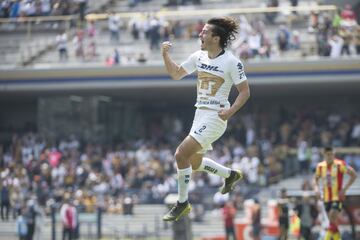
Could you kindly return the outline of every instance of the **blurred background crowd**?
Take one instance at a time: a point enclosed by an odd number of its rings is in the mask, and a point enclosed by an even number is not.
[[[135,203],[164,203],[164,198],[170,193],[175,193],[177,188],[175,163],[173,157],[174,149],[187,131],[180,118],[165,115],[162,121],[148,122],[148,138],[131,139],[111,143],[85,142],[73,135],[51,142],[36,132],[28,131],[14,133],[11,141],[1,145],[0,158],[2,191],[8,192],[2,195],[2,202],[9,202],[14,213],[23,207],[28,200],[35,198],[41,206],[49,208],[53,202],[61,202],[66,191],[72,193],[81,211],[94,212],[97,206],[102,206],[109,212],[122,212],[124,200],[129,196]],[[279,113],[251,112],[234,117],[229,123],[229,128],[224,137],[215,144],[214,151],[208,152],[209,156],[221,163],[243,171],[246,175],[246,180],[239,193],[242,198],[251,198],[262,188],[288,177],[300,174],[307,176],[313,174],[316,164],[322,160],[321,146],[328,145],[339,147],[357,147],[360,142],[360,120],[357,114],[343,115],[325,111],[308,109],[297,111],[289,109],[279,109]],[[206,204],[206,198],[212,195],[222,183],[220,178],[211,175],[196,173],[193,179],[191,190],[193,197]],[[339,155],[356,170],[360,170],[360,156],[351,154]]]

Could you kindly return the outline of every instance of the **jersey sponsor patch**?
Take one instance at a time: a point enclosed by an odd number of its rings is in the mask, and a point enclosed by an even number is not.
[[[223,73],[225,71],[220,70],[219,67],[220,66],[214,66],[203,63],[200,63],[198,66],[198,68],[209,71],[219,72]]]

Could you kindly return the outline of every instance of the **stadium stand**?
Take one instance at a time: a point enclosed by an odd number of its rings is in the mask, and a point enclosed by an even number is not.
[[[98,64],[105,64],[106,60],[113,57],[115,48],[120,56],[120,64],[137,64],[137,59],[140,55],[144,55],[149,63],[159,64],[157,56],[159,52],[158,48],[160,41],[176,38],[175,42],[180,46],[174,56],[176,60],[183,60],[198,44],[196,40],[199,27],[193,22],[199,20],[198,16],[193,16],[185,20],[181,18],[177,22],[169,11],[160,11],[158,19],[151,16],[151,14],[138,17],[129,16],[138,16],[138,11],[132,15],[120,10],[119,15],[118,31],[120,35],[120,42],[114,44],[107,40],[105,36],[109,34],[107,15],[89,15],[87,20],[92,19],[91,23],[87,21],[87,27],[82,27],[70,22],[70,28],[66,27],[69,56],[68,64],[87,64],[91,66]],[[244,59],[251,58],[269,58],[274,59],[286,57],[290,59],[316,55],[325,56],[331,55],[329,48],[330,40],[320,38],[333,30],[330,26],[334,25],[335,30],[340,23],[335,22],[334,8],[330,12],[324,11],[319,14],[301,10],[296,14],[291,15],[291,12],[284,10],[289,6],[288,2],[280,1],[281,10],[275,17],[272,24],[267,13],[247,14],[241,17],[244,21],[242,35],[246,32],[247,38],[244,34],[233,47],[234,52]],[[38,62],[36,57],[31,60],[23,63],[40,67],[49,60],[51,64],[59,65],[56,61],[56,50],[54,46],[46,51],[41,50],[42,56]],[[339,31],[340,37],[346,38],[352,34],[356,40],[356,26]],[[312,7],[317,8],[311,1],[306,1],[299,4],[299,9]],[[278,44],[280,34],[285,34],[285,44],[282,51]],[[123,7],[116,7],[125,1],[121,1],[120,3],[116,2],[109,6],[112,12]],[[160,10],[162,4],[155,2],[151,2],[155,9]],[[147,8],[146,2],[138,5],[145,7],[136,10],[140,11]],[[93,26],[94,30],[93,36],[89,37],[89,31]],[[249,5],[245,2],[240,2],[239,6],[245,7]],[[351,55],[356,55],[356,50],[351,46]],[[160,17],[168,12],[171,17]],[[280,23],[288,26],[279,28]],[[78,36],[81,31],[83,32],[80,40]],[[252,31],[259,35],[251,36]],[[134,39],[134,30],[138,36]],[[191,8],[181,11],[192,11]],[[228,7],[232,7],[230,2]],[[232,9],[228,8],[222,11]]]
[[[184,85],[166,85],[158,44],[164,40],[174,40],[176,47],[171,54],[178,63],[198,48],[197,32],[203,23],[198,16],[178,17],[178,13],[199,9],[199,3],[203,9],[262,7],[269,6],[263,1],[226,2],[206,0],[190,3],[155,0],[141,2],[131,1],[88,1],[87,21],[78,21],[77,10],[71,11],[70,15],[50,18],[24,19],[26,23],[5,19],[1,19],[0,62],[0,160],[1,190],[10,189],[11,209],[10,220],[0,222],[0,238],[10,239],[15,236],[14,222],[20,208],[30,215],[33,205],[45,211],[43,235],[51,238],[51,207],[59,207],[65,200],[65,194],[70,193],[79,212],[80,232],[83,239],[96,238],[96,211],[100,205],[103,210],[103,235],[112,239],[158,237],[169,239],[172,234],[171,226],[164,224],[159,220],[166,210],[165,197],[176,192],[176,173],[173,158],[174,149],[187,132],[192,116],[190,86],[195,87],[194,79],[185,80]],[[245,199],[258,198],[265,207],[267,199],[276,199],[278,190],[286,186],[290,193],[301,191],[302,180],[310,178],[316,164],[321,158],[321,146],[332,144],[337,147],[339,156],[360,172],[360,120],[357,112],[359,99],[359,27],[335,12],[335,8],[317,12],[303,11],[293,14],[285,8],[291,4],[287,1],[280,1],[281,8],[286,9],[274,15],[268,13],[232,14],[242,21],[243,30],[241,38],[233,47],[233,51],[245,60],[255,97],[243,111],[229,122],[229,130],[209,154],[220,162],[244,170],[247,179],[237,187],[229,199],[219,197],[216,193],[221,179],[195,173],[190,198],[194,205],[192,230],[195,238],[222,236],[224,232],[220,208],[227,201],[234,201],[240,219],[246,215]],[[117,25],[119,41],[109,31],[111,11],[118,13]],[[349,33],[354,37],[349,46],[350,54],[343,50],[332,53],[332,49],[338,48],[337,42],[348,43]],[[149,12],[158,11],[161,17],[157,20],[144,14],[137,18],[128,17],[145,10]],[[299,1],[299,7],[313,6],[313,1]],[[59,54],[65,44],[68,57],[60,59]],[[351,190],[357,192],[360,183],[358,179]],[[286,40],[286,48],[278,42],[283,36]],[[262,215],[269,214],[266,206]],[[166,15],[174,13],[173,19]],[[156,36],[151,42],[151,33]],[[57,230],[62,227],[58,221]]]

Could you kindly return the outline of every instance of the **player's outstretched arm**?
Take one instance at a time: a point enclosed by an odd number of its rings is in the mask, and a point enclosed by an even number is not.
[[[162,47],[161,49],[163,60],[164,61],[167,72],[168,72],[172,79],[176,80],[180,80],[181,79],[185,76],[187,75],[186,71],[179,65],[172,60],[169,55],[169,50],[173,44],[167,41],[162,43]]]
[[[313,180],[313,190],[314,188],[315,197],[319,200],[321,200],[321,196],[319,188],[319,176],[316,175],[318,174],[315,174]]]

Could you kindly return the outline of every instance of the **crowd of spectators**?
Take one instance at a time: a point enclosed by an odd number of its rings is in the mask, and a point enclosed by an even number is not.
[[[8,199],[2,200],[2,215],[5,220],[6,210],[10,205],[15,213],[19,212],[27,201],[36,199],[40,206],[45,206],[48,212],[52,202],[61,202],[65,193],[70,192],[79,211],[92,212],[99,206],[112,213],[121,213],[124,209],[125,198],[138,203],[162,203],[167,194],[176,192],[177,188],[175,162],[173,158],[174,148],[186,131],[178,118],[163,118],[170,122],[153,122],[149,128],[151,139],[136,139],[109,145],[81,142],[74,135],[66,139],[61,139],[55,144],[35,133],[14,134],[10,144],[1,148],[1,184],[2,191],[8,190],[7,194],[1,194]],[[239,118],[235,118],[229,122],[229,130],[214,146],[214,150],[208,153],[210,157],[223,164],[242,170],[246,175],[246,182],[239,193],[244,198],[251,197],[263,187],[300,172],[310,174],[317,162],[321,160],[320,146],[332,144],[337,147],[360,146],[360,118],[355,116],[337,114],[311,109],[296,112],[283,109],[276,114],[266,113],[262,111],[244,114]],[[195,173],[190,188],[192,200],[201,203],[207,193],[214,192],[222,183],[218,176]],[[356,169],[360,171],[360,156],[349,153],[341,157]],[[162,126],[171,126],[174,132],[161,131]]]
[[[81,27],[76,30],[73,36],[71,43],[73,47],[71,48],[75,51],[70,55],[74,55],[76,59],[83,61],[91,61],[95,59],[98,55],[97,50],[96,38],[97,32],[94,21],[89,21],[85,29],[81,28]],[[67,32],[60,32],[56,37],[56,44],[59,55],[59,61],[64,62],[68,61],[69,57],[69,41]]]
[[[80,19],[84,20],[85,13],[87,5],[87,0],[65,0],[67,1],[59,0],[2,0],[0,3],[0,17],[3,18],[31,17],[36,16],[54,16],[65,15],[80,14]]]
[[[292,23],[297,18],[302,21],[296,12],[287,17],[291,20],[280,23],[282,24],[268,22],[265,24],[267,18],[260,14],[256,17],[251,16],[251,22],[246,18],[250,16],[241,15],[239,18],[240,27],[238,36],[232,47],[236,54],[242,59],[257,58],[269,58],[275,55],[281,55],[288,51],[302,49],[302,55],[316,54],[320,56],[325,56],[338,57],[345,54],[350,55],[360,54],[359,50],[360,28],[356,20],[356,16],[352,8],[348,3],[343,9],[334,14],[327,12],[311,12],[308,18],[308,29],[302,29],[298,27],[294,27]],[[155,41],[149,41],[157,43],[171,39],[197,38],[205,22],[201,21],[194,23],[186,23],[182,21],[164,21],[154,18],[149,15],[146,19],[135,18],[130,21],[129,26],[135,40],[139,39],[139,32],[145,32],[146,38],[148,31],[152,31],[151,26],[156,26]],[[317,49],[317,53],[313,53],[305,48],[313,49]],[[272,31],[276,31],[275,38],[271,37]],[[311,37],[312,35],[315,41],[306,38]],[[334,45],[334,39],[339,43]]]
[[[298,57],[307,56],[323,56],[335,58],[345,55],[360,55],[360,27],[357,22],[355,11],[348,4],[337,12],[314,11],[307,15],[293,12],[288,15],[279,17],[281,13],[244,15],[239,16],[240,29],[236,40],[231,47],[232,51],[243,60],[252,59],[264,59],[288,56]],[[187,19],[175,20],[159,18],[151,13],[145,13],[129,19],[122,19],[111,10],[108,17],[108,26],[106,30],[101,22],[93,20],[81,25],[71,24],[78,28],[71,33],[67,32],[67,38],[74,37],[73,44],[76,50],[75,58],[81,61],[87,60],[92,61],[98,61],[97,46],[96,42],[103,39],[102,31],[109,31],[109,44],[108,51],[101,51],[102,60],[106,60],[106,65],[115,65],[119,63],[137,63],[140,54],[147,59],[155,51],[159,51],[161,42],[170,40],[175,42],[197,38],[204,24],[203,20],[191,21]],[[83,21],[87,2],[83,0],[55,1],[45,0],[37,1],[26,0],[18,1],[2,0],[0,6],[0,17],[38,16],[78,14]],[[143,40],[148,42],[148,49],[144,48],[132,51],[133,47],[122,46],[124,42],[131,42],[134,47]],[[115,61],[115,57],[110,52],[110,48],[117,50],[125,61]],[[85,37],[89,29],[97,30],[98,34],[93,34],[88,42]],[[62,53],[61,61],[68,59]],[[270,1],[269,6],[279,5]],[[58,47],[59,51],[65,52]],[[298,3],[290,3],[293,5]]]
[[[104,28],[99,21],[90,20],[83,26],[78,27],[73,34],[67,34],[60,32],[56,39],[60,62],[68,61],[68,45],[72,43],[75,58],[81,61],[98,61],[99,57],[104,59],[107,66],[111,66],[126,63],[145,63],[151,54],[159,52],[161,42],[166,41],[180,42],[186,40],[197,38],[205,23],[201,20],[189,22],[181,20],[167,20],[159,18],[151,14],[145,14],[141,16],[136,16],[126,21],[122,19],[114,12],[109,12],[107,28],[109,35],[109,40],[103,37]],[[347,13],[341,12],[332,17],[326,12],[310,13],[308,27],[302,29],[290,27],[286,24],[274,25],[265,24],[263,18],[253,18],[250,22],[244,14],[239,17],[239,32],[237,38],[231,46],[231,50],[244,61],[251,59],[266,59],[284,56],[296,57],[309,56],[322,56],[336,58],[345,55],[360,55],[360,27],[355,20],[353,11],[347,7]],[[148,48],[144,47],[143,42],[148,42]],[[98,53],[99,42],[102,50]],[[141,49],[135,46],[140,43]],[[72,41],[67,39],[72,36]],[[175,49],[181,52],[183,49]]]
[[[343,10],[338,12],[332,18],[326,14],[312,13],[309,24],[309,32],[315,33],[318,53],[319,56],[329,56],[333,58],[336,58],[343,55],[347,55],[360,54],[360,27],[356,20],[356,16],[354,12],[351,7],[348,3]]]
[[[351,6],[347,4],[344,8],[333,15],[327,12],[311,12],[308,18],[308,29],[304,29],[291,27],[294,20],[300,18],[296,12],[287,17],[292,20],[287,21],[287,24],[276,24],[280,26],[277,27],[275,40],[269,37],[269,31],[267,27],[272,25],[265,26],[264,21],[258,19],[249,23],[245,16],[240,16],[240,34],[235,46],[233,46],[238,55],[243,59],[256,58],[268,58],[275,55],[282,55],[286,52],[300,50],[300,56],[314,55],[323,56],[329,56],[335,58],[344,55],[360,55],[359,48],[360,28],[356,20],[356,16]],[[312,40],[314,37],[315,41]]]
[[[323,56],[335,58],[345,55],[360,55],[360,27],[356,21],[356,17],[350,5],[346,5],[344,9],[335,14],[327,12],[311,12],[305,20],[296,13],[292,13],[300,22],[304,20],[304,24],[293,24],[294,20],[288,21],[284,21],[277,23],[266,22],[266,17],[260,14],[256,16],[243,15],[239,16],[240,29],[236,41],[232,44],[231,49],[237,56],[244,60],[251,59],[266,59],[280,57],[285,55],[298,57],[313,56]],[[159,51],[160,43],[164,41],[172,41],[177,42],[192,39],[196,39],[204,26],[204,21],[172,20],[159,18],[150,14],[146,14],[134,17],[127,21],[120,19],[118,15],[110,13],[108,27],[110,35],[110,43],[121,47],[121,43],[129,40],[126,36],[130,35],[134,45],[145,39],[148,43],[150,52]],[[305,25],[309,25],[306,27],[299,27],[296,25]],[[124,47],[122,51],[127,51]]]

